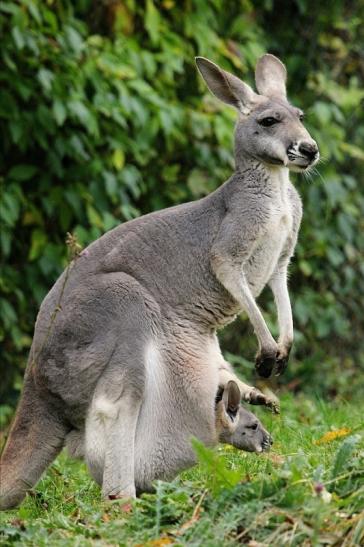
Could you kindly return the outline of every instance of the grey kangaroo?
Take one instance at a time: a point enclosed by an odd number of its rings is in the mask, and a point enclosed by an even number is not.
[[[237,382],[230,380],[225,387],[219,388],[215,401],[215,443],[221,442],[232,445],[241,450],[260,453],[269,450],[274,441],[254,414],[248,411],[240,404],[241,395]],[[143,450],[143,439],[139,437],[142,432],[137,426],[135,438],[136,447],[140,447],[140,451],[136,449],[135,467],[134,471],[136,490],[138,494],[152,490],[152,481],[158,479],[173,478],[181,469],[169,469],[169,463],[160,459],[158,469],[154,469],[154,461],[149,459],[149,454]],[[84,432],[73,430],[66,436],[66,446],[71,457],[84,459],[86,455],[85,438]],[[90,468],[93,478],[101,487],[103,480],[103,461],[105,457],[105,446],[101,449],[103,453],[103,459]],[[184,461],[184,468],[196,463],[194,457],[190,462]]]
[[[196,59],[199,70],[211,91],[221,100],[237,109],[238,117],[235,133],[236,170],[228,181],[211,194],[199,200],[149,214],[121,225],[99,238],[59,278],[42,303],[37,319],[21,400],[1,462],[0,508],[16,506],[60,451],[70,430],[85,431],[86,460],[90,470],[102,468],[102,493],[107,498],[128,498],[136,496],[135,466],[141,453],[147,453],[157,477],[161,472],[166,476],[188,465],[193,458],[190,440],[192,435],[209,445],[214,443],[216,435],[214,401],[218,386],[235,379],[245,401],[270,405],[270,401],[260,392],[237,379],[220,351],[216,331],[245,309],[259,342],[256,365],[259,374],[267,378],[272,372],[281,373],[286,365],[293,338],[292,316],[287,286],[287,267],[295,247],[302,211],[300,198],[289,180],[289,169],[303,172],[318,160],[318,148],[302,124],[303,113],[286,101],[286,67],[269,53],[258,61],[255,75],[258,94],[239,79],[202,57]],[[280,334],[277,343],[269,331],[255,300],[267,283],[271,287],[277,307]]]

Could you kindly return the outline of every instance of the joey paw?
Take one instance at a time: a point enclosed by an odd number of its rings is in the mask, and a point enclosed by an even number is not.
[[[273,413],[278,414],[280,413],[279,401],[270,397],[266,395],[256,388],[250,393],[249,403],[253,405],[263,405],[272,410]]]
[[[269,400],[269,404],[265,405],[271,409],[272,413],[276,414],[280,414],[280,406],[279,401],[278,401],[271,399]]]

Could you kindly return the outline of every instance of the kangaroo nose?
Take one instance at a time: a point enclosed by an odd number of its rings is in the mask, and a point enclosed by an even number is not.
[[[298,147],[299,152],[305,156],[311,161],[313,161],[316,157],[318,153],[318,149],[317,144],[314,142],[315,141],[311,142],[304,141],[299,144],[299,149]]]

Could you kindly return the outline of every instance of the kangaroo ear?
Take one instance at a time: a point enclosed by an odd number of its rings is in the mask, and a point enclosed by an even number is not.
[[[227,384],[224,390],[223,397],[222,399],[224,404],[225,409],[228,415],[232,417],[236,416],[240,406],[241,393],[237,384],[235,381],[231,380]]]
[[[222,399],[217,402],[216,409],[216,427],[220,440],[226,440],[228,435],[232,434],[235,430],[238,424],[239,420],[240,401],[241,395],[237,384],[233,381],[229,381],[223,390]]]
[[[286,86],[287,72],[284,64],[276,57],[270,54],[264,54],[258,61],[256,66],[255,75],[256,87],[260,94],[269,97],[273,96],[286,98]]]
[[[258,95],[252,90],[250,86],[246,84],[237,77],[222,69],[218,65],[203,57],[196,57],[195,60],[199,71],[211,92],[218,98],[229,105],[233,106],[244,114],[248,113],[243,110],[249,110],[249,106],[254,102]]]

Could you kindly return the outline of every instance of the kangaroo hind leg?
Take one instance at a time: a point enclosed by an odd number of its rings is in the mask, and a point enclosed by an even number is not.
[[[125,348],[130,344],[127,342],[115,352],[113,361],[100,379],[95,391],[86,421],[85,458],[90,472],[93,477],[102,487],[103,496],[108,499],[121,498],[135,498],[134,459],[134,448],[136,427],[144,390],[144,366],[141,351],[134,347]]]
[[[145,380],[145,353],[153,331],[150,303],[142,288],[134,282],[129,285],[129,291],[119,311],[118,326],[114,328],[117,333],[117,344],[112,356],[97,384],[86,420],[85,459],[91,474],[102,487],[103,496],[110,499],[135,497],[134,456],[135,437],[138,418],[144,394]]]

